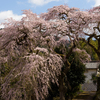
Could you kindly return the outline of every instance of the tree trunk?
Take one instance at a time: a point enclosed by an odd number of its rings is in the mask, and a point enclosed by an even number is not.
[[[69,70],[70,68],[70,64],[68,60],[66,58],[66,65],[65,69],[64,69],[59,77],[59,90],[60,100],[65,100],[65,94],[67,92],[67,88],[66,90],[64,83],[65,81],[64,80],[65,76]],[[66,100],[70,100],[68,99],[67,99]]]
[[[98,77],[97,80],[97,91],[99,91],[100,89],[100,77]]]
[[[59,92],[60,100],[65,100],[65,92],[67,92],[67,90],[64,85],[65,80],[64,82],[64,80],[65,76],[69,70],[70,68],[70,64],[68,60],[70,56],[72,53],[72,52],[76,45],[75,46],[75,41],[73,45],[74,46],[72,46],[67,54],[64,54],[67,56],[62,56],[63,61],[66,67],[64,69],[59,77]],[[66,100],[68,100],[67,98]]]
[[[96,52],[98,56],[100,62],[100,37],[98,40],[98,45],[97,52]]]
[[[60,100],[65,100],[65,96],[64,89],[63,83],[64,85],[64,76],[63,78],[61,74],[59,77],[59,90]]]
[[[97,54],[98,56],[100,62],[100,53]]]

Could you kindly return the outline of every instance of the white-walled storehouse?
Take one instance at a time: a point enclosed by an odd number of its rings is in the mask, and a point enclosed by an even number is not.
[[[91,62],[83,63],[86,65],[86,69],[85,73],[84,73],[86,77],[85,82],[82,86],[82,90],[87,91],[96,91],[97,90],[97,86],[92,83],[94,82],[90,79],[92,79],[92,74],[97,73],[98,66],[100,65],[100,62],[96,61],[93,62],[92,60]]]
[[[97,73],[98,65],[99,67],[100,62],[87,62],[89,63],[84,63],[86,66],[85,76],[86,76],[85,82],[88,83],[86,82],[91,83],[92,82],[91,79],[92,77],[90,76],[94,73]]]

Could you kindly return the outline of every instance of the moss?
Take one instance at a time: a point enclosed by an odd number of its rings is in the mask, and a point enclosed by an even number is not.
[[[10,84],[12,88],[18,81],[19,81],[20,77],[21,76],[19,76],[15,77],[15,78],[10,80]]]
[[[10,71],[11,67],[10,69],[11,65],[10,68],[8,64],[6,61],[6,63],[2,63],[1,66],[1,77],[5,77]]]
[[[60,98],[58,97],[54,97],[53,100],[60,100]]]

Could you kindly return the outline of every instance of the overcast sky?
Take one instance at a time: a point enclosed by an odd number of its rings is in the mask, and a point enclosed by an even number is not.
[[[22,15],[22,10],[30,9],[34,12],[33,13],[41,14],[40,13],[46,12],[48,8],[52,8],[54,6],[62,5],[66,4],[70,7],[75,7],[79,8],[83,10],[84,9],[89,9],[95,6],[99,6],[100,4],[100,0],[1,0],[0,3],[0,23],[5,21],[3,20],[6,19],[10,17],[12,17],[17,20],[21,19]]]

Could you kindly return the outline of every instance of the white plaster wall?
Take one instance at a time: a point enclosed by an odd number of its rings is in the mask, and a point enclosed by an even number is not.
[[[86,77],[85,82],[86,83],[92,83],[91,78],[92,80],[92,74],[95,73],[96,73],[96,69],[92,70],[88,69],[90,70],[88,70],[84,73]]]
[[[100,62],[90,62],[88,63],[84,63],[86,66],[86,68],[97,68],[100,63]]]

